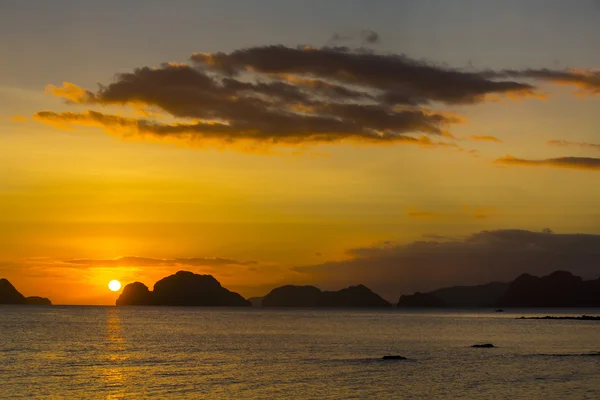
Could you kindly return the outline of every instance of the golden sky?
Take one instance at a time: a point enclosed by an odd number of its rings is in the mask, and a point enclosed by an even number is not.
[[[111,8],[84,2],[61,16],[46,9],[62,28],[43,36],[46,22],[16,3],[0,7],[0,33],[13,39],[0,47],[0,211],[0,276],[8,279],[24,294],[50,297],[55,304],[113,304],[116,296],[107,289],[109,280],[140,281],[151,287],[157,280],[180,269],[212,274],[225,286],[250,298],[286,283],[314,284],[328,290],[362,282],[392,301],[402,293],[448,285],[512,279],[521,272],[540,272],[563,268],[596,278],[600,271],[591,260],[600,234],[600,113],[600,60],[593,46],[600,31],[592,22],[596,7],[576,15],[554,2],[540,15],[533,6],[474,6],[483,15],[494,16],[493,22],[461,19],[461,1],[434,11],[414,5],[410,10],[349,5],[338,16],[316,21],[314,30],[298,22],[314,20],[299,3],[269,11],[290,14],[278,21],[266,17],[267,2],[251,10],[187,5],[177,12],[151,1],[143,23],[129,7],[112,16]],[[398,22],[385,17],[396,12],[414,16],[404,26],[410,35],[397,33]],[[181,28],[194,15],[213,15],[205,25]],[[497,33],[492,28],[511,23],[519,29]],[[263,28],[256,30],[244,16],[250,13]],[[423,32],[421,26],[431,23],[443,28]],[[505,264],[489,261],[508,254]],[[115,27],[108,32],[101,30],[109,20]],[[211,41],[217,29],[229,32]]]

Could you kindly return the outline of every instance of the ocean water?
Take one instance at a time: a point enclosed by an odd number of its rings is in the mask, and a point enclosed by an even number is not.
[[[0,399],[61,398],[119,398],[311,399],[600,399],[600,336],[600,322],[568,320],[517,320],[521,315],[600,315],[600,309],[517,310],[501,313],[474,311],[431,312],[388,310],[369,311],[207,308],[35,306],[0,306]],[[409,357],[404,361],[385,361],[380,358],[391,353]],[[470,345],[490,342],[498,348],[476,349]]]

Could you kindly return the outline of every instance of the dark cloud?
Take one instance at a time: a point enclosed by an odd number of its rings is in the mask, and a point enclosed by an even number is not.
[[[509,281],[526,272],[536,275],[545,275],[560,268],[588,278],[600,277],[600,267],[597,261],[600,256],[600,235],[572,234],[561,234],[520,230],[480,231],[462,239],[440,238],[430,236],[433,240],[417,241],[406,244],[387,244],[381,247],[357,248],[347,252],[352,259],[336,262],[329,262],[311,266],[295,267],[296,271],[306,276],[306,281],[319,282],[334,287],[342,287],[349,284],[363,283],[387,298],[397,300],[399,295],[421,291],[427,291],[446,286],[479,284],[494,281]]]
[[[351,142],[420,144],[425,146],[452,145],[450,127],[463,121],[457,116],[431,110],[424,107],[441,103],[452,105],[473,104],[501,96],[518,97],[541,96],[530,80],[538,80],[577,85],[588,91],[598,90],[600,79],[597,72],[572,70],[556,71],[544,69],[512,70],[464,70],[411,58],[405,55],[377,53],[366,48],[351,49],[347,47],[289,47],[278,45],[245,48],[226,53],[196,53],[191,56],[192,65],[168,63],[155,67],[144,67],[116,75],[114,81],[91,91],[66,82],[61,87],[49,86],[48,92],[64,98],[67,102],[92,106],[130,106],[143,111],[152,108],[171,121],[106,114],[95,110],[76,113],[37,112],[34,117],[39,121],[63,126],[88,125],[104,128],[111,133],[155,136],[201,141],[214,140],[226,145],[247,141],[265,145]],[[363,30],[359,36],[367,43],[376,43],[380,36],[372,30]],[[492,136],[472,136],[473,140],[501,141]],[[335,34],[333,39],[345,41],[346,36]]]
[[[372,30],[368,29],[361,31],[360,36],[361,40],[366,43],[369,44],[376,44],[380,42],[380,35],[376,32]]]
[[[82,265],[92,267],[161,267],[184,266],[210,266],[233,265],[244,265],[257,264],[253,261],[247,262],[241,262],[236,260],[221,258],[182,258],[160,259],[132,256],[122,257],[114,259],[76,259],[63,261],[64,263],[78,265]]]
[[[563,157],[547,159],[536,160],[522,159],[507,155],[496,160],[495,162],[499,164],[530,166],[546,166],[563,168],[567,168],[589,170],[600,170],[600,158],[578,157]]]
[[[245,70],[271,75],[296,75],[317,77],[345,84],[361,86],[380,93],[382,99],[394,104],[423,104],[435,101],[451,104],[475,103],[483,100],[486,95],[497,94],[534,95],[534,88],[531,84],[490,79],[479,72],[468,72],[444,67],[427,62],[414,60],[404,55],[386,54],[378,54],[364,49],[354,50],[345,47],[303,48],[293,48],[280,45],[248,48],[226,53],[221,52],[209,54],[199,53],[193,55],[192,60],[202,66],[232,76],[238,75]]]

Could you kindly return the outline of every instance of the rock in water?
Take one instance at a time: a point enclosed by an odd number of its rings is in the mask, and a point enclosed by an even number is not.
[[[25,304],[32,305],[39,305],[50,306],[52,305],[51,301],[47,298],[36,296],[30,296],[25,299]]]
[[[116,303],[117,306],[131,305],[152,305],[152,294],[149,290],[147,286],[140,282],[135,282],[126,285],[117,300]]]
[[[0,304],[25,304],[25,297],[6,279],[2,278],[0,281]]]
[[[408,358],[398,355],[387,355],[382,357],[382,360],[405,360]]]
[[[237,293],[229,291],[220,284],[212,275],[201,275],[186,271],[180,271],[175,274],[164,278],[160,280],[154,285],[154,289],[152,293],[153,304],[157,305],[180,306],[251,306],[251,303]]]
[[[492,348],[496,347],[494,345],[490,343],[485,343],[487,344],[475,344],[470,347],[474,348]]]

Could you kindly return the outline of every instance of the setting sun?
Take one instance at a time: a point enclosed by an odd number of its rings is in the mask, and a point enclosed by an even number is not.
[[[121,283],[117,280],[113,280],[109,282],[108,286],[111,291],[115,292],[121,289]]]

